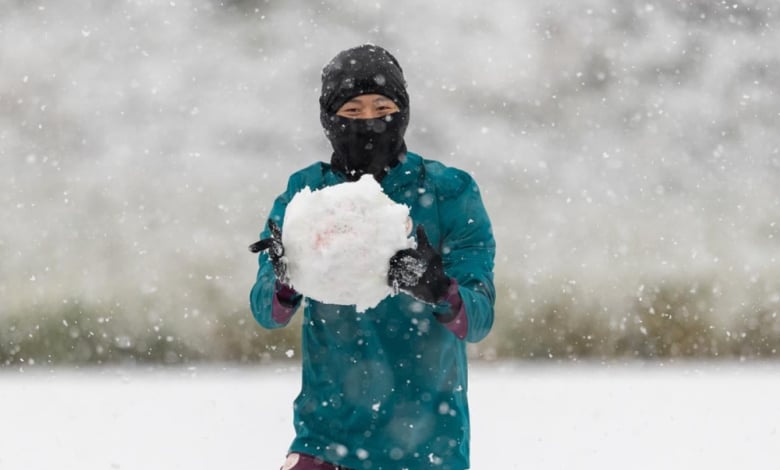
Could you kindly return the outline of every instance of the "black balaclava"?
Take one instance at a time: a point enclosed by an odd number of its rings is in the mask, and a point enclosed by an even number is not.
[[[402,70],[397,60],[385,49],[372,45],[363,45],[341,52],[324,67],[322,73],[322,87],[320,99],[320,119],[326,135],[332,145],[334,152],[331,159],[332,168],[342,173],[352,182],[365,174],[372,174],[380,182],[389,169],[397,164],[406,151],[404,136],[409,117],[409,99]],[[388,97],[398,105],[400,111],[383,117],[372,119],[352,119],[339,116],[335,114],[341,106],[352,98],[364,94],[379,94]]]

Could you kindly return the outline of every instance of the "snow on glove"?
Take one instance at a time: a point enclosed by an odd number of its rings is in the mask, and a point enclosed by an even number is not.
[[[249,246],[249,250],[253,253],[257,253],[263,251],[267,251],[274,272],[278,280],[285,285],[289,285],[289,279],[287,275],[287,265],[284,256],[285,251],[283,246],[281,229],[273,220],[268,219],[268,227],[271,233],[271,237],[265,238]]]
[[[442,300],[446,293],[451,280],[444,274],[442,258],[432,247],[423,226],[419,225],[416,230],[418,245],[416,249],[406,249],[398,251],[390,260],[390,267],[388,273],[388,284],[396,288],[407,292],[418,299],[428,303],[435,304]]]

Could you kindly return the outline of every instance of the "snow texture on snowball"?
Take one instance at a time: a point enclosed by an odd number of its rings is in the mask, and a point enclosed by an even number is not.
[[[283,242],[288,265],[288,273],[292,286],[304,295],[324,303],[340,305],[355,305],[359,313],[373,307],[387,296],[393,294],[393,290],[387,283],[389,260],[397,251],[415,246],[414,238],[409,238],[412,226],[408,207],[394,202],[383,191],[372,175],[365,175],[355,182],[348,182],[314,191],[307,187],[296,194],[287,206],[283,227]]]

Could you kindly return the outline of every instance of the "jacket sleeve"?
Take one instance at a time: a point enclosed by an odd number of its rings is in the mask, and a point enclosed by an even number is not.
[[[494,276],[495,243],[491,223],[484,205],[476,182],[465,172],[449,169],[455,172],[450,178],[463,182],[452,196],[443,195],[440,208],[440,217],[447,222],[443,226],[441,245],[445,273],[456,280],[466,318],[467,331],[464,338],[470,342],[480,341],[488,334],[493,325],[495,297]]]
[[[279,328],[287,325],[300,303],[300,297],[291,305],[283,305],[276,296],[279,288],[272,265],[266,252],[260,252],[258,259],[259,267],[256,279],[250,294],[250,304],[253,315],[260,325],[269,329]],[[268,218],[274,220],[283,231],[284,215],[288,204],[294,195],[301,189],[300,180],[293,175],[289,178],[287,190],[276,199]],[[267,224],[260,235],[260,239],[271,236]]]

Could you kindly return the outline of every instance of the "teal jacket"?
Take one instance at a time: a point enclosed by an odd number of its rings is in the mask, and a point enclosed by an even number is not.
[[[467,372],[466,341],[477,342],[487,335],[493,324],[495,291],[493,281],[495,246],[491,225],[475,181],[466,173],[409,152],[399,165],[395,166],[380,183],[385,193],[394,201],[409,206],[414,225],[423,224],[432,245],[442,254],[445,273],[456,281],[462,304],[460,315],[467,328],[458,337],[440,315],[449,312],[449,305],[426,305],[403,293],[390,297],[363,313],[357,313],[354,306],[332,305],[306,299],[302,329],[302,389],[294,403],[295,438],[289,451],[308,453],[347,468],[380,470],[419,469],[461,470],[469,467],[469,413],[467,401]],[[275,200],[270,216],[282,227],[286,206],[297,192],[307,186],[313,190],[345,182],[343,175],[332,171],[329,164],[318,163],[292,174],[286,191]],[[274,311],[275,277],[266,253],[260,253],[258,277],[249,297],[255,319],[265,328],[283,327],[289,319],[278,323]],[[266,228],[260,238],[269,236]]]

